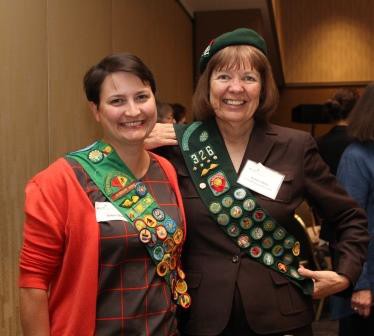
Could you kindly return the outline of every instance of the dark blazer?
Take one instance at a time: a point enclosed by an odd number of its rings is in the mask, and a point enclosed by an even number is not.
[[[310,324],[314,316],[311,297],[305,295],[285,277],[253,260],[243,253],[210,217],[209,212],[202,202],[190,178],[178,148],[169,148],[164,154],[176,167],[187,218],[187,242],[184,248],[184,266],[192,302],[191,308],[182,315],[181,326],[182,332],[194,335],[217,335],[226,327],[230,316],[235,288],[239,289],[248,323],[256,333],[274,333],[297,328]],[[349,197],[337,183],[334,176],[329,173],[329,169],[320,157],[314,139],[307,133],[272,125],[262,125],[256,124],[254,128],[246,150],[241,169],[248,159],[258,162],[285,175],[286,176],[275,201],[257,194],[258,203],[292,234],[296,236],[300,234],[300,230],[295,229],[293,218],[295,210],[305,198],[319,211],[319,215],[333,225],[340,239],[338,246],[340,257],[337,261],[336,271],[345,275],[354,283],[360,275],[361,267],[365,257],[368,238],[366,217],[363,210]]]

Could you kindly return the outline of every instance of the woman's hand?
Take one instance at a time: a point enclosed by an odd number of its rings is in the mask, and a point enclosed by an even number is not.
[[[176,135],[174,129],[173,124],[169,123],[168,124],[160,123],[156,123],[155,126],[152,131],[149,135],[145,140],[145,145],[147,150],[149,150],[163,146],[170,145],[177,145],[178,143],[176,139]]]
[[[370,315],[370,311],[372,302],[372,294],[370,289],[367,289],[363,290],[355,291],[352,295],[351,302],[351,306],[354,311],[358,314],[364,317],[368,317]]]
[[[320,299],[344,290],[348,288],[350,284],[350,282],[348,278],[333,271],[324,270],[322,271],[312,271],[301,266],[298,270],[299,274],[306,278],[312,279],[314,283],[314,288],[313,299]]]

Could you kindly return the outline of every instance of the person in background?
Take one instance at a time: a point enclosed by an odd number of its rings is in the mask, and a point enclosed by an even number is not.
[[[266,41],[256,32],[245,27],[217,36],[207,47],[200,57],[200,77],[193,97],[192,108],[195,122],[189,125],[174,125],[175,134],[167,132],[173,125],[157,125],[147,140],[147,146],[163,144],[176,145],[161,147],[158,152],[171,160],[176,169],[186,211],[189,234],[184,248],[183,259],[192,302],[191,308],[180,316],[180,329],[183,335],[246,335],[283,335],[306,336],[312,335],[312,322],[314,318],[313,298],[321,298],[347,289],[354,285],[360,274],[367,250],[367,219],[363,210],[342,189],[319,154],[315,141],[308,133],[271,124],[268,119],[278,106],[278,93],[267,54]],[[294,220],[295,209],[305,200],[312,204],[322,217],[333,225],[339,239],[339,254],[334,271],[312,271],[299,266],[300,251],[305,247],[300,245],[305,233],[300,231]]]
[[[145,150],[144,141],[156,123],[155,81],[151,72],[138,57],[130,54],[115,54],[106,57],[88,71],[84,78],[85,91],[93,116],[102,128],[103,138],[89,146],[60,158],[30,180],[26,188],[24,240],[20,256],[20,306],[23,335],[149,335],[177,335],[176,304],[188,308],[190,300],[180,263],[180,255],[186,232],[183,207],[174,169],[168,161]]]
[[[358,89],[348,88],[344,88],[338,90],[333,97],[325,103],[326,108],[331,121],[334,125],[329,132],[318,138],[317,141],[318,146],[321,156],[328,165],[332,173],[336,176],[337,167],[341,156],[347,146],[354,140],[348,135],[347,130],[348,123],[347,119],[352,109],[356,103],[359,97]]]
[[[351,111],[355,105],[359,97],[358,89],[350,88],[344,88],[337,90],[334,96],[325,103],[326,108],[331,121],[334,125],[329,132],[316,139],[319,150],[321,156],[330,168],[332,174],[336,175],[339,160],[345,149],[353,140],[347,131],[348,121],[347,119]],[[328,249],[326,249],[326,254],[333,258],[335,245],[333,238],[334,232],[332,225],[321,225],[320,238],[328,242]]]
[[[337,177],[347,191],[366,211],[368,215],[368,225],[369,233],[371,238],[367,258],[362,272],[351,297],[345,298],[338,297],[331,301],[332,318],[339,318],[339,336],[373,335],[374,329],[374,311],[373,307],[374,283],[374,83],[371,83],[366,89],[349,116],[348,133],[355,141],[347,147],[342,156],[337,171]]]
[[[157,101],[157,122],[160,123],[175,123],[175,120],[173,114],[173,110],[171,105],[167,103]]]
[[[185,124],[186,122],[186,108],[182,105],[178,103],[173,103],[175,104],[171,104],[171,105],[173,109],[173,115],[175,120],[177,124]]]

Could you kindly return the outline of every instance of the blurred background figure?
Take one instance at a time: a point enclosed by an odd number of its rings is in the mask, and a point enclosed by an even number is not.
[[[157,122],[160,123],[175,123],[175,120],[173,114],[173,109],[171,105],[170,104],[158,101],[157,102]]]
[[[343,88],[336,91],[335,95],[325,103],[330,119],[334,125],[328,133],[316,139],[321,156],[330,168],[332,174],[336,175],[337,168],[341,157],[345,149],[354,139],[349,135],[347,130],[349,114],[355,105],[359,97],[358,89],[350,88]],[[334,253],[333,250],[334,246],[333,239],[333,227],[330,225],[321,225],[320,238],[329,242],[330,252],[332,257]]]
[[[359,97],[358,89],[346,88],[338,90],[332,98],[327,101],[325,105],[327,109],[331,121],[334,125],[329,132],[317,139],[319,150],[322,157],[330,168],[331,172],[335,175],[340,158],[347,146],[352,142],[352,138],[347,134],[347,126],[348,124],[347,119]]]
[[[175,104],[171,104],[171,106],[173,110],[173,115],[176,123],[179,124],[185,124],[186,122],[186,111],[187,113],[185,106],[182,105],[178,103],[173,103]]]
[[[368,215],[368,230],[371,238],[366,262],[361,275],[354,289],[351,297],[333,297],[331,301],[331,306],[332,318],[339,319],[339,336],[368,335],[373,335],[374,327],[373,295],[374,291],[374,83],[371,83],[366,89],[352,111],[349,118],[348,133],[355,141],[347,147],[342,156],[337,171],[337,177],[347,191],[366,211]]]

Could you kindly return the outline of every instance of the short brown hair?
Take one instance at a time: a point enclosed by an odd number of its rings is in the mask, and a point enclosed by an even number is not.
[[[359,99],[350,114],[349,118],[349,122],[348,131],[350,135],[359,141],[362,142],[374,141],[374,82],[367,86],[364,92]]]
[[[230,69],[238,69],[249,63],[258,71],[261,77],[261,87],[260,102],[254,116],[255,120],[267,122],[277,107],[279,99],[278,90],[272,72],[271,66],[266,56],[261,51],[254,47],[245,45],[239,45],[235,46],[230,46],[223,49],[216,53],[210,60],[200,77],[193,96],[192,107],[193,116],[197,120],[205,120],[215,115],[209,99],[210,87],[210,80],[213,70]]]
[[[144,84],[149,84],[154,95],[156,91],[156,85],[153,74],[147,66],[143,63],[141,59],[134,55],[129,53],[121,53],[119,54],[113,54],[105,57],[97,64],[91,67],[87,72],[84,77],[83,83],[87,99],[98,106],[100,103],[101,86],[105,79],[108,75],[117,72],[123,72],[130,73],[141,79]]]

